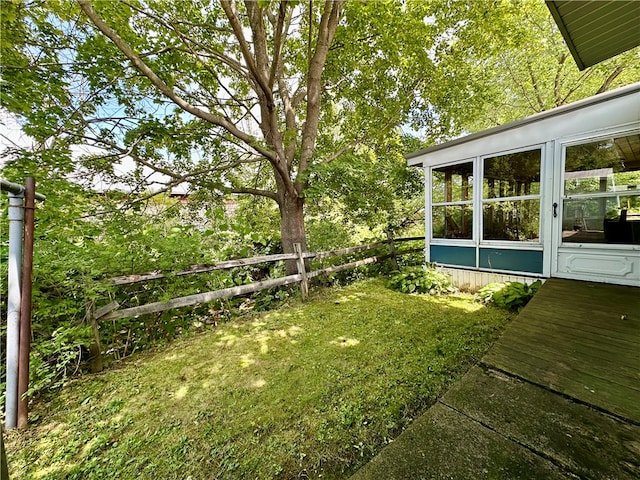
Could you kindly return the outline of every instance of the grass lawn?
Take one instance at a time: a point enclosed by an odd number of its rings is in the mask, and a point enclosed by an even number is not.
[[[235,320],[198,335],[176,341],[161,351],[142,354],[107,373],[80,378],[34,409],[31,415],[39,417],[27,433],[10,432],[7,447],[11,477],[25,479],[137,479],[346,478],[396,436],[480,357],[508,323],[508,312],[476,303],[470,295],[439,297],[406,295],[385,288],[382,280],[367,280],[344,288],[315,291],[308,303],[292,302],[278,310]]]

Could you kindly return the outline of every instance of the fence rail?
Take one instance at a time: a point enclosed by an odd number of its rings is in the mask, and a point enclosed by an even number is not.
[[[92,307],[88,313],[89,322],[93,329],[95,345],[91,348],[92,362],[92,370],[98,371],[102,370],[101,350],[98,329],[98,323],[103,321],[137,317],[141,315],[156,313],[178,308],[203,304],[222,299],[249,294],[271,288],[300,283],[303,300],[307,297],[310,280],[319,276],[335,273],[375,263],[391,257],[393,266],[397,266],[396,258],[407,254],[421,252],[424,248],[414,248],[403,250],[397,250],[395,244],[413,241],[424,241],[424,237],[413,237],[397,238],[389,237],[386,241],[322,252],[302,252],[299,244],[295,244],[295,253],[270,255],[225,261],[212,265],[196,265],[184,270],[173,272],[156,271],[110,278],[108,282],[114,285],[124,285],[152,281],[164,278],[198,274],[277,261],[296,260],[298,270],[297,274],[211,291],[199,293],[122,309],[119,303],[115,301],[96,309]],[[310,271],[306,270],[305,259],[323,259],[368,251],[385,246],[389,247],[389,253],[367,257],[359,260]]]
[[[299,256],[295,253],[288,254],[279,254],[239,259],[225,261],[212,265],[205,264],[192,266],[184,270],[169,273],[158,271],[148,272],[140,274],[113,277],[108,280],[112,285],[124,285],[155,280],[173,276],[183,276],[195,274],[206,273],[218,270],[223,270],[263,263],[290,260],[297,260]],[[349,254],[357,253],[390,244],[390,241],[381,241],[365,245],[317,253],[311,252],[305,252],[302,254],[304,259],[320,259]],[[391,239],[392,242],[403,242],[424,240],[424,237],[408,237],[404,238]],[[403,254],[401,251],[395,254]]]

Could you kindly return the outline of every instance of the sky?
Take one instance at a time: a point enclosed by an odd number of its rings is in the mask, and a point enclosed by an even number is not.
[[[35,148],[35,142],[21,128],[15,117],[5,110],[0,109],[0,168],[5,164],[5,156],[4,152],[9,148]],[[101,177],[94,177],[92,188],[97,191],[105,191],[110,189],[127,190],[124,184],[109,185]],[[77,145],[72,148],[72,155],[77,157],[88,154],[98,154],[103,152],[98,148],[86,145]],[[134,169],[134,164],[133,160],[129,158],[125,158],[116,166],[116,171],[124,175]],[[188,192],[188,185],[184,184],[173,188],[171,193],[178,194],[184,194]],[[167,179],[164,176],[156,173],[151,176],[151,180],[161,183]],[[161,185],[156,184],[157,189],[161,188]]]

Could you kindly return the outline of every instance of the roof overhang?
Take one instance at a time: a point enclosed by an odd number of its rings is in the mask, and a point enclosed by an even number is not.
[[[546,0],[547,5],[564,38],[575,61],[580,70],[584,69],[616,55],[640,45],[640,1],[636,0]]]

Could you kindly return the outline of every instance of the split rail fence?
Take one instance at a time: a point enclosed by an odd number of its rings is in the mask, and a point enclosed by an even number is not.
[[[93,330],[94,338],[91,354],[93,371],[102,371],[102,360],[98,324],[103,321],[137,317],[143,315],[161,312],[181,307],[194,306],[232,297],[245,295],[271,288],[299,283],[303,300],[307,298],[310,280],[318,276],[331,274],[390,259],[393,268],[397,269],[397,257],[423,251],[423,247],[397,250],[396,243],[424,241],[424,237],[393,238],[390,234],[387,240],[364,245],[323,252],[302,252],[299,244],[294,245],[295,253],[270,255],[225,261],[212,265],[201,265],[192,267],[185,270],[171,273],[154,272],[110,278],[112,285],[124,285],[152,281],[170,276],[185,276],[279,261],[296,261],[298,273],[297,274],[211,291],[199,293],[122,309],[117,301],[112,302],[99,308],[90,310],[88,317]],[[388,253],[370,256],[362,259],[307,272],[307,260],[313,259],[317,260],[359,253],[381,248],[387,246]]]

